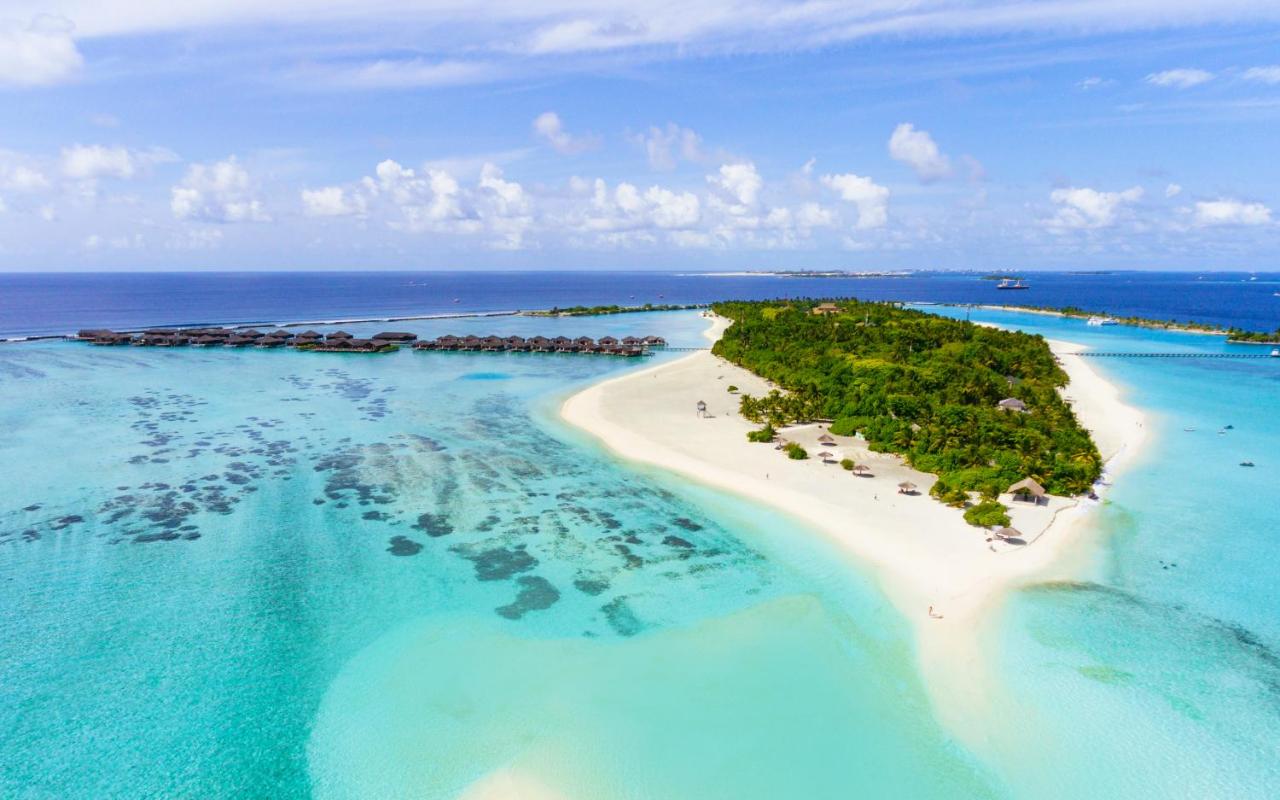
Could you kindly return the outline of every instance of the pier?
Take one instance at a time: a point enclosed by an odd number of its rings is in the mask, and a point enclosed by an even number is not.
[[[108,329],[83,329],[71,338],[97,346],[174,347],[252,347],[261,349],[286,348],[307,352],[372,353],[392,352],[409,344],[416,351],[573,353],[635,357],[648,355],[652,348],[666,347],[665,338],[654,336],[618,338],[606,335],[597,340],[590,337],[547,337],[448,335],[420,341],[415,333],[396,331],[382,332],[366,339],[341,330],[323,334],[312,329],[296,334],[282,328],[267,331],[214,327],[185,329],[169,328],[151,328],[138,333],[113,331]]]
[[[1229,359],[1280,359],[1280,355],[1273,353],[1240,353],[1208,352],[1118,352],[1082,351],[1061,354],[1066,355],[1089,357],[1120,358],[1206,358]]]

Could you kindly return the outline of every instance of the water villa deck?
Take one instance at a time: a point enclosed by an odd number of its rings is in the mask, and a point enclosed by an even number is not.
[[[567,337],[475,336],[445,336],[419,341],[416,334],[396,331],[383,332],[365,340],[341,330],[326,334],[311,330],[298,334],[282,329],[268,331],[212,327],[188,329],[155,328],[136,333],[97,329],[81,329],[73,339],[99,346],[127,345],[149,347],[252,347],[266,349],[284,347],[313,352],[370,353],[396,351],[401,344],[412,344],[413,349],[424,351],[574,353],[614,355],[629,357],[646,355],[650,348],[666,347],[666,340],[658,336],[616,338],[608,335],[597,340],[584,336],[573,339]]]

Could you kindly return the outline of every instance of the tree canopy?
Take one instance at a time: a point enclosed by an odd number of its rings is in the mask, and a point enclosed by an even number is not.
[[[840,300],[724,302],[713,305],[714,312],[733,320],[713,352],[767,379],[782,388],[763,397],[741,396],[741,414],[751,421],[778,425],[820,418],[832,419],[831,432],[838,435],[862,434],[873,451],[902,454],[914,468],[939,475],[935,497],[975,490],[990,498],[1023,477],[1032,477],[1056,495],[1085,493],[1100,476],[1102,461],[1096,446],[1056,389],[1068,381],[1042,336],[995,329],[883,303]],[[1009,397],[1024,401],[1026,412],[1000,410],[996,404]],[[816,315],[810,311],[819,301],[837,304],[839,313]]]

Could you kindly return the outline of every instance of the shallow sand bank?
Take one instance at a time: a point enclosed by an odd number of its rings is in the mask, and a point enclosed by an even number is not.
[[[794,462],[770,445],[748,443],[745,433],[756,426],[737,415],[738,397],[727,390],[732,384],[745,393],[760,394],[770,389],[764,380],[705,351],[599,383],[569,398],[561,408],[563,419],[593,435],[621,457],[657,466],[782,509],[827,536],[874,571],[883,589],[917,630],[921,664],[943,720],[958,731],[985,705],[984,663],[976,628],[1007,592],[1032,580],[1069,574],[1089,552],[1083,545],[1092,501],[1058,498],[1036,507],[1009,501],[1013,526],[1024,534],[1025,546],[989,540],[989,534],[964,522],[959,511],[939,504],[926,494],[935,477],[908,468],[898,456],[870,452],[859,437],[835,437],[835,445],[819,445],[824,425],[804,425],[783,429],[779,434],[806,447],[811,459]],[[1071,380],[1064,393],[1108,462],[1108,477],[1139,450],[1145,434],[1143,413],[1123,402],[1119,390],[1072,353],[1084,349],[1072,343],[1051,342]],[[829,451],[832,463],[846,457],[871,468],[871,477],[858,477],[816,456]],[[716,340],[728,323],[716,318],[705,335]],[[898,482],[913,481],[921,494],[899,495]],[[708,405],[705,417],[695,410],[699,400]]]

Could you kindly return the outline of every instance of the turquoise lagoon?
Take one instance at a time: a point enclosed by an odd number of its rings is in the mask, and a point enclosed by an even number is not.
[[[915,666],[910,628],[863,570],[794,521],[743,500],[617,461],[555,418],[559,401],[577,387],[641,365],[599,357],[404,352],[374,356],[223,350],[100,349],[52,341],[0,348],[0,604],[0,796],[22,798],[184,797],[451,798],[488,772],[511,765],[576,798],[1121,797],[1274,797],[1280,789],[1274,754],[1280,735],[1280,602],[1274,589],[1280,546],[1273,487],[1280,442],[1280,366],[1266,361],[1097,363],[1149,412],[1155,440],[1097,510],[1103,537],[1086,575],[1019,593],[983,635],[1000,682],[982,734],[995,746],[971,752],[935,720]],[[569,320],[513,318],[396,323],[421,333],[663,334],[675,344],[699,344],[703,323],[694,312]],[[985,318],[1111,349],[1222,348],[1218,340],[988,312]]]

